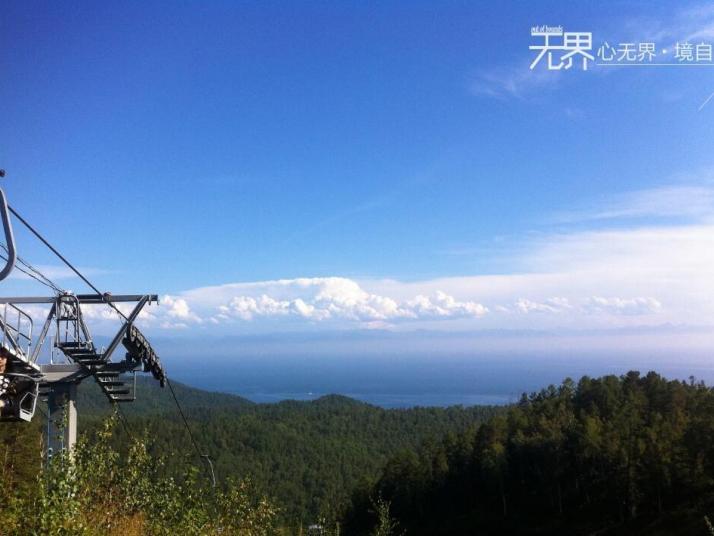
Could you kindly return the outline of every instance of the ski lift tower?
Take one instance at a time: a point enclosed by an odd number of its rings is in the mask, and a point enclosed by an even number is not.
[[[76,401],[78,384],[91,376],[111,404],[131,402],[136,399],[136,373],[148,372],[164,387],[167,377],[159,358],[146,338],[134,324],[146,304],[159,303],[156,294],[116,295],[100,292],[33,228],[7,204],[3,191],[0,187],[0,210],[6,245],[5,265],[0,272],[0,281],[8,276],[18,261],[31,270],[35,275],[20,267],[23,272],[53,288],[55,295],[47,297],[0,297],[0,354],[6,358],[6,369],[0,372],[0,378],[7,387],[0,391],[0,421],[30,421],[34,416],[38,398],[46,395],[48,404],[48,457],[64,449],[71,451],[76,441],[77,433],[77,414]],[[10,215],[14,214],[21,222],[96,292],[92,294],[75,294],[61,289],[28,263],[17,256]],[[83,307],[105,306],[111,308],[120,320],[120,327],[107,347],[98,347],[93,340],[83,314]],[[49,307],[49,312],[38,334],[33,335],[33,319],[21,306]],[[39,363],[40,352],[49,336],[50,363]],[[117,360],[112,359],[120,345],[126,350],[124,358]],[[133,309],[127,315],[120,309],[119,304],[134,303]],[[63,362],[56,362],[55,355],[63,357]],[[0,170],[0,177],[4,177],[4,171]]]

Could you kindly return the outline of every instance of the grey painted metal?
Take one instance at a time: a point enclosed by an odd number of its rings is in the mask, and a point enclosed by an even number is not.
[[[108,360],[124,336],[128,328],[136,319],[150,297],[144,296],[135,307],[114,338],[108,347],[102,355],[102,359]]]
[[[0,304],[10,303],[17,304],[48,304],[56,302],[56,297],[0,297]]]
[[[139,301],[142,297],[147,296],[149,303],[158,302],[158,295],[154,294],[117,295],[113,295],[109,293],[106,293],[100,296],[95,294],[79,294],[77,297],[81,303],[96,303],[135,302]]]
[[[143,369],[141,364],[129,364],[125,362],[110,363],[103,367],[101,371],[93,372],[79,364],[48,364],[40,365],[40,369],[42,376],[40,385],[42,388],[49,387],[54,384],[71,382],[77,383],[92,375],[101,374],[120,374],[130,372],[142,372]]]
[[[8,256],[7,262],[0,272],[0,280],[5,279],[13,269],[16,261],[16,254],[15,241],[9,214],[7,202],[4,192],[1,188],[0,191],[0,215],[2,220]]]
[[[56,320],[58,337],[61,332],[60,322],[65,322],[65,340],[71,333],[74,340],[79,340],[79,324],[78,320],[79,310],[79,302],[75,295],[71,294],[65,294],[58,297],[56,301],[57,305],[56,310]],[[72,324],[70,331],[70,323]]]
[[[0,327],[2,328],[3,334],[2,340],[1,344],[5,347],[11,347],[18,356],[24,357],[23,353],[19,344],[17,340],[11,331],[13,327],[8,325],[4,318],[0,320]]]
[[[50,327],[52,324],[52,319],[55,313],[56,309],[56,304],[53,304],[51,308],[48,316],[45,322],[41,331],[34,349],[30,357],[30,362],[36,363],[42,346],[43,345]]]
[[[43,375],[42,379],[41,386],[45,387],[49,384],[62,383],[60,382],[69,383],[67,382],[75,383],[80,381],[91,374],[83,367],[77,364],[45,364],[39,366]]]
[[[154,294],[120,295],[106,295],[102,296],[101,295],[76,295],[80,304],[100,304],[105,303],[136,302],[140,301],[143,297],[148,296],[148,303],[158,302],[158,295]],[[0,297],[0,304],[10,303],[17,304],[49,304],[57,302],[57,296],[51,297]]]
[[[3,333],[2,344],[5,345],[6,341],[9,341],[16,351],[17,355],[25,360],[29,360],[29,356],[32,340],[33,320],[28,314],[12,304],[5,304],[0,322]],[[8,305],[17,317],[17,325],[12,325],[8,320]],[[29,327],[26,333],[22,327],[23,319]]]
[[[77,410],[76,406],[77,384],[73,382],[61,382],[54,385],[48,396],[49,419],[48,426],[48,459],[66,449],[71,455],[77,439]]]
[[[84,320],[80,306],[77,303],[77,311],[78,323],[81,330],[84,336],[86,341],[92,342],[92,338],[90,334],[89,330]]]

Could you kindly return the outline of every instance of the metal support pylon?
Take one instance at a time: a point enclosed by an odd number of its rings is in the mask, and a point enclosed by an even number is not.
[[[47,455],[48,459],[65,450],[71,455],[77,440],[77,411],[76,407],[77,389],[76,383],[62,383],[54,383],[48,395],[48,446]]]

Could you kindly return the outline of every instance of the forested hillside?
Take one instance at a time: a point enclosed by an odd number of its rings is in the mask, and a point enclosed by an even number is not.
[[[517,404],[504,408],[419,408],[408,410],[385,410],[339,396],[328,396],[312,402],[254,404],[241,398],[174,385],[201,449],[213,458],[219,482],[217,490],[211,489],[203,464],[191,445],[168,393],[143,384],[141,403],[123,406],[128,425],[126,430],[87,383],[80,399],[87,442],[80,448],[77,471],[40,470],[42,415],[29,425],[8,424],[0,427],[1,485],[0,533],[23,534],[23,520],[38,508],[53,513],[33,521],[34,530],[45,534],[62,527],[97,535],[96,527],[114,527],[116,534],[168,533],[179,527],[188,534],[236,533],[241,534],[295,534],[316,522],[344,534],[628,534],[711,534],[704,517],[714,512],[714,391],[699,382],[668,381],[656,374],[631,372],[622,377],[582,378],[577,384],[570,380],[523,397]],[[63,493],[71,493],[74,512],[67,510]]]
[[[312,402],[287,402],[271,405],[261,405],[239,413],[229,410],[197,409],[192,412],[192,427],[202,446],[213,458],[220,479],[228,475],[250,476],[259,489],[269,492],[284,508],[289,519],[299,519],[307,523],[320,517],[335,518],[347,504],[351,489],[362,479],[375,479],[386,460],[400,448],[413,448],[427,437],[438,437],[450,430],[458,430],[493,412],[479,408],[424,409],[404,411],[385,410],[340,397],[328,397]],[[135,427],[152,430],[153,451],[157,454],[174,450],[192,455],[193,451],[181,423],[152,415],[132,420]],[[169,460],[167,470],[174,470],[182,458],[175,457]]]
[[[709,534],[704,516],[714,512],[714,391],[700,383],[669,381],[652,372],[643,377],[635,371],[621,377],[583,378],[576,384],[570,380],[526,397],[482,426],[447,434],[439,442],[427,441],[416,449],[405,449],[390,459],[375,485],[355,493],[353,509],[346,517],[350,534],[363,534],[375,523],[374,498],[380,496],[389,506],[400,527],[414,534]]]
[[[400,449],[415,448],[428,437],[437,438],[448,432],[456,432],[490,417],[500,409],[489,407],[418,408],[406,410],[386,410],[333,394],[311,402],[287,401],[275,404],[256,404],[237,396],[202,391],[174,382],[173,386],[186,413],[192,430],[202,451],[210,455],[220,484],[230,478],[237,479],[250,478],[257,492],[269,495],[281,508],[280,519],[284,523],[296,526],[310,524],[321,518],[335,520],[349,505],[350,495],[359,482],[374,482],[385,462]],[[153,381],[139,382],[139,395],[135,403],[121,405],[131,434],[136,437],[145,437],[150,455],[166,458],[158,473],[163,476],[181,475],[188,466],[197,466],[204,473],[204,462],[197,457],[168,389],[160,389]],[[93,382],[82,383],[79,395],[80,431],[90,433],[99,429],[113,410]],[[32,450],[35,470],[39,461],[39,437],[43,416],[39,413],[30,428],[35,431],[31,441],[23,441],[22,448]],[[117,424],[112,442],[117,449],[125,449],[129,439],[123,426]],[[29,427],[14,427],[27,435]]]

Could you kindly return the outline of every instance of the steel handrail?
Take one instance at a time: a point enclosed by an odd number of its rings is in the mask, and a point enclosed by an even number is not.
[[[0,272],[0,280],[5,279],[13,269],[16,261],[16,254],[15,241],[10,218],[7,202],[4,192],[1,188],[0,191],[0,216],[2,220],[8,257],[5,265]],[[4,176],[3,172],[0,176]]]
[[[17,328],[15,330],[17,333],[19,339],[21,337],[27,341],[27,349],[26,354],[30,354],[30,348],[32,344],[32,336],[34,323],[32,317],[27,313],[18,307],[13,304],[7,304],[17,312],[18,316]],[[21,330],[21,326],[23,317],[29,326],[27,334]]]
[[[3,316],[1,320],[3,333],[2,343],[4,344],[9,340],[13,347],[25,357],[29,356],[32,343],[33,321],[29,315],[13,304],[5,304],[3,311]],[[8,309],[8,305],[17,312],[17,327],[8,322],[7,313]],[[22,328],[23,317],[29,326],[27,334]],[[22,342],[23,338],[27,344],[27,350],[23,348]]]

